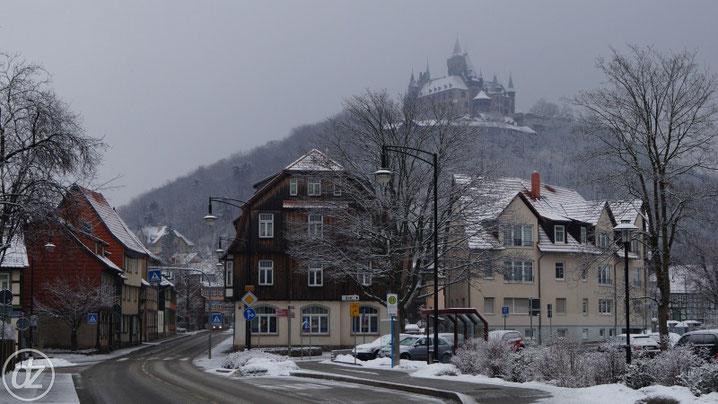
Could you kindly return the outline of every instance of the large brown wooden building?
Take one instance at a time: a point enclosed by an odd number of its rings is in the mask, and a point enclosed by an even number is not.
[[[335,175],[342,175],[343,168],[315,148],[277,174],[255,184],[256,193],[244,204],[241,216],[235,220],[236,237],[224,257],[226,261],[225,297],[237,301],[235,316],[236,320],[235,346],[245,346],[246,321],[243,316],[244,305],[241,300],[247,285],[253,286],[258,302],[252,306],[258,316],[252,323],[253,345],[285,346],[307,343],[310,333],[313,345],[332,347],[352,345],[354,334],[364,336],[378,336],[384,328],[381,319],[387,317],[385,308],[381,304],[365,299],[354,278],[327,277],[324,266],[299,263],[288,254],[291,241],[290,232],[306,232],[311,236],[321,235],[328,218],[323,215],[325,205],[351,207],[343,199],[342,192],[331,179]],[[350,317],[350,301],[342,301],[342,295],[358,295],[363,319]]]

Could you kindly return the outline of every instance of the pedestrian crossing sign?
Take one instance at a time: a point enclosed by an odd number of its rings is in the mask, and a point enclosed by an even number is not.
[[[96,313],[89,313],[88,316],[88,324],[92,325],[97,324],[98,324],[98,314]]]
[[[149,282],[152,283],[161,283],[161,270],[150,270],[149,273]]]
[[[223,321],[222,320],[222,314],[220,313],[214,313],[212,314],[211,323],[213,325],[222,325]]]

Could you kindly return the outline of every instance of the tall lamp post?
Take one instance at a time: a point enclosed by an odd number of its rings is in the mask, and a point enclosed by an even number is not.
[[[629,219],[622,219],[620,224],[614,227],[613,231],[620,231],[624,248],[624,275],[625,297],[626,334],[626,363],[630,364],[632,359],[630,325],[630,308],[629,285],[629,274],[628,251],[632,232],[638,229],[635,225],[631,224]]]
[[[410,156],[431,165],[433,169],[433,195],[434,199],[433,204],[433,251],[434,303],[434,335],[433,342],[434,354],[432,360],[438,362],[439,347],[438,312],[438,201],[438,154],[429,152],[419,149],[401,146],[383,145],[381,153],[381,168],[375,172],[376,181],[381,185],[386,186],[391,181],[392,173],[388,167],[387,158],[387,152],[393,152]],[[430,362],[429,357],[426,362]]]
[[[212,203],[216,202],[225,204],[242,209],[247,216],[248,224],[248,231],[245,266],[245,285],[251,285],[251,258],[250,253],[251,249],[252,231],[251,208],[246,202],[241,200],[227,197],[216,197],[210,196],[208,204],[208,214],[202,218],[208,226],[212,226],[216,223],[217,217],[212,214]],[[251,321],[247,320],[245,323],[245,333],[246,349],[251,350]]]

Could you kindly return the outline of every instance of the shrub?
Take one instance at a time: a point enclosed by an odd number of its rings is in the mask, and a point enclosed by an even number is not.
[[[687,370],[676,378],[679,385],[681,385],[689,388],[694,395],[698,396],[702,394],[707,394],[713,392],[718,392],[718,363],[714,362],[705,363],[701,366],[690,369]]]
[[[499,339],[486,341],[479,339],[471,339],[458,349],[456,354],[451,360],[461,372],[465,374],[483,374],[490,377],[504,377],[511,374],[512,360],[513,353],[511,347],[504,341]]]
[[[223,361],[221,367],[229,369],[238,369],[246,365],[249,360],[255,358],[265,358],[277,362],[284,360],[283,357],[257,350],[250,350],[248,351],[242,351],[229,354]]]
[[[690,346],[677,346],[675,348],[663,351],[650,361],[651,370],[656,379],[657,383],[668,386],[677,384],[679,375],[686,373],[692,368],[699,367],[705,362],[702,358],[694,353]]]
[[[562,387],[581,387],[589,384],[585,381],[588,364],[586,360],[582,357],[581,344],[574,339],[556,336],[551,336],[544,345],[529,351],[534,355],[534,362],[537,377],[541,379]]]
[[[656,380],[652,373],[653,370],[649,363],[650,359],[640,359],[634,361],[629,365],[627,367],[626,373],[624,377],[624,382],[627,387],[634,389],[638,389],[655,384]]]

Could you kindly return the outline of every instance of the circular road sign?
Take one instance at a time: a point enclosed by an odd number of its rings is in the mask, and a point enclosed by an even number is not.
[[[11,304],[13,299],[13,295],[11,291],[7,289],[4,289],[0,291],[0,304],[7,305]]]
[[[256,317],[256,313],[254,309],[248,308],[244,310],[243,314],[246,320],[250,321],[254,319]]]
[[[390,296],[388,300],[388,303],[392,305],[395,305],[397,302],[397,300],[396,296]]]
[[[30,325],[30,320],[26,317],[21,317],[17,320],[16,324],[16,328],[21,331],[24,331],[28,329]]]

